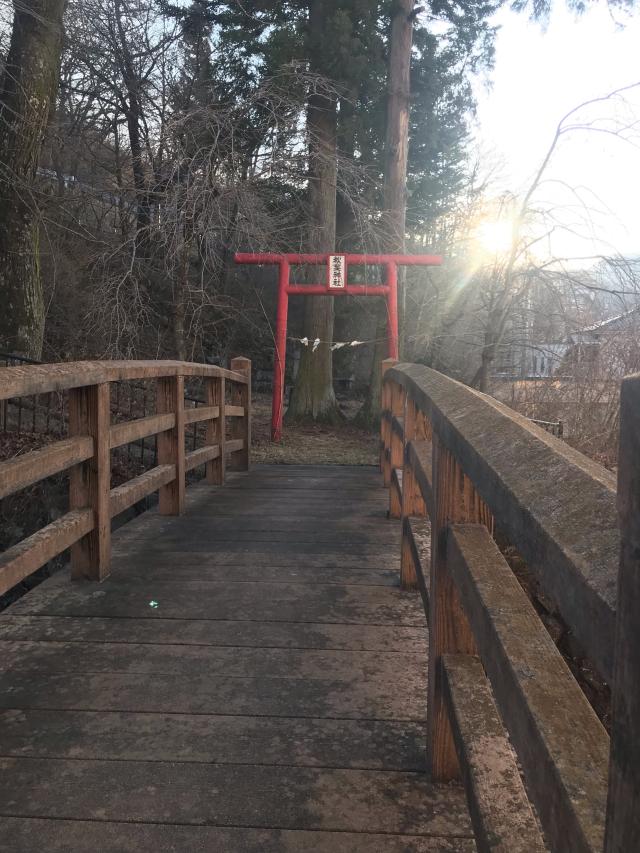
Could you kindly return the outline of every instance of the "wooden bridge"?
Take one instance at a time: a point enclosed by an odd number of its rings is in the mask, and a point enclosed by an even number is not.
[[[174,362],[90,363],[0,369],[0,401],[62,393],[68,403],[68,436],[0,464],[0,499],[68,470],[68,510],[0,555],[0,594],[64,551],[70,553],[70,572],[58,572],[0,613],[0,849],[20,853],[219,851],[223,853],[370,853],[597,851],[640,851],[640,377],[624,381],[617,521],[615,480],[609,473],[497,402],[424,367],[385,362],[380,471],[362,466],[249,466],[251,435],[250,362],[236,358],[229,369]],[[516,548],[536,586],[592,665],[613,688],[611,741],[526,593],[503,555]],[[114,486],[112,464],[117,447],[157,435],[157,465]],[[134,381],[154,385],[156,414],[124,422],[112,410],[114,384]],[[157,508],[119,525],[131,508],[152,492],[159,492]],[[185,406],[185,385],[201,405]],[[197,470],[205,476],[185,490]]]

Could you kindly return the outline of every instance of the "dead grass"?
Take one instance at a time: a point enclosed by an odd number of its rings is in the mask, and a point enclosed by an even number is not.
[[[263,394],[255,394],[253,400],[252,446],[251,460],[257,463],[294,464],[321,464],[372,465],[378,463],[379,441],[378,436],[352,426],[350,420],[338,427],[319,425],[285,425],[282,441],[277,445],[270,442],[271,397]],[[347,404],[343,407],[347,418],[351,418],[359,406],[351,404]]]

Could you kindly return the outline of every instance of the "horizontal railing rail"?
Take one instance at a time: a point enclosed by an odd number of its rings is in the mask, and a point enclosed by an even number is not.
[[[543,429],[489,397],[421,365],[399,364],[389,360],[383,363],[381,466],[390,494],[389,515],[402,519],[401,580],[404,587],[418,587],[423,596],[429,628],[428,711],[428,764],[433,781],[464,780],[479,850],[517,851],[591,851],[640,849],[639,843],[611,846],[609,826],[605,845],[608,788],[610,743],[607,733],[495,541],[496,532],[521,554],[547,599],[552,601],[576,641],[607,682],[614,682],[613,743],[616,739],[615,686],[624,677],[630,691],[630,673],[620,660],[620,619],[616,620],[620,541],[614,476]],[[421,516],[431,522],[431,553],[427,567],[414,529]],[[640,762],[618,756],[618,774],[640,778]],[[640,734],[640,713],[623,738],[634,757],[640,755],[630,733]],[[640,507],[640,452],[633,463],[636,512]],[[633,560],[638,567],[640,526],[635,515]],[[633,579],[635,623],[640,609],[640,581]],[[640,683],[640,641],[630,655]],[[630,790],[620,782],[619,796],[630,798]],[[640,404],[633,415],[640,425]],[[635,449],[640,449],[640,438],[634,434]]]
[[[235,358],[229,370],[214,366],[170,361],[81,362],[58,364],[27,364],[0,368],[0,401],[54,392],[67,394],[68,436],[0,463],[0,498],[7,497],[48,477],[67,471],[69,478],[69,509],[65,514],[0,554],[0,595],[60,554],[70,548],[72,576],[101,580],[111,571],[111,519],[156,491],[161,514],[176,515],[183,511],[187,472],[203,465],[207,482],[223,485],[227,466],[239,470],[248,470],[251,444],[251,364],[248,359]],[[111,422],[111,389],[116,383],[142,380],[155,382],[155,414],[116,423]],[[153,468],[113,488],[111,450],[154,436],[157,442],[157,457]],[[202,405],[185,406],[185,400],[192,402],[184,387],[186,378],[201,380],[203,391]],[[185,426],[201,424],[204,429],[204,445],[186,450]]]

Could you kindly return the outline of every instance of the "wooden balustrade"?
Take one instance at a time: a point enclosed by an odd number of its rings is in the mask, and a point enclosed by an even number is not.
[[[616,482],[613,475],[501,403],[423,366],[383,363],[381,465],[390,493],[390,515],[402,517],[401,584],[422,591],[429,628],[427,759],[433,781],[464,781],[479,851],[625,852],[640,849],[640,522],[640,376],[623,382],[619,502],[622,519],[622,553],[616,506]],[[494,541],[494,528],[521,554],[547,600],[551,601],[585,655],[614,688],[612,743],[529,599]],[[431,554],[427,566],[412,527],[420,516],[431,522]],[[619,592],[616,596],[620,552]]]
[[[228,455],[232,466],[245,471],[249,465],[251,439],[251,362],[247,359],[233,359],[230,371],[214,366],[168,361],[85,362],[0,368],[0,401],[57,391],[69,394],[69,436],[39,449],[0,463],[0,499],[58,473],[69,472],[69,511],[63,516],[0,554],[0,595],[52,559],[70,548],[72,576],[101,580],[109,574],[111,523],[113,518],[152,493],[159,492],[159,512],[169,515],[183,512],[187,471],[204,465],[207,482],[223,485]],[[156,382],[156,414],[121,423],[111,423],[111,385],[117,381],[152,380]],[[158,436],[158,465],[121,485],[111,489],[111,450],[151,436]],[[203,405],[185,409],[185,379],[203,381],[206,398]],[[204,446],[185,452],[185,425],[204,423]],[[226,388],[231,388],[232,405],[225,404]],[[228,417],[232,440],[226,440]]]

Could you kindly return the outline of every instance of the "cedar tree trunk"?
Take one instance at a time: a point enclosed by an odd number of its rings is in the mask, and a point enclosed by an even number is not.
[[[0,97],[0,348],[37,359],[41,357],[44,331],[44,307],[39,260],[38,212],[32,191],[42,144],[57,89],[62,39],[62,21],[66,0],[23,0],[16,2],[11,41]]]

